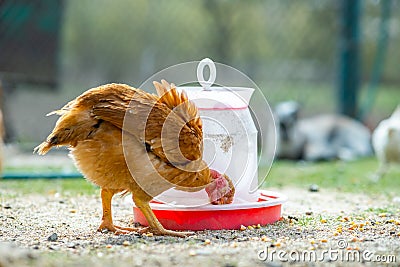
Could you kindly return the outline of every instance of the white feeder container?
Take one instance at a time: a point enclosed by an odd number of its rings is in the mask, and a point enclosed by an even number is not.
[[[259,195],[256,191],[258,184],[257,159],[257,131],[248,107],[250,99],[254,91],[254,88],[234,87],[220,87],[212,86],[216,76],[215,64],[210,59],[204,59],[199,63],[197,71],[197,77],[202,87],[178,87],[177,90],[186,92],[189,99],[195,103],[199,110],[203,125],[204,148],[203,159],[208,163],[209,167],[227,175],[231,178],[235,186],[236,193],[233,203],[257,202]],[[204,190],[194,193],[184,192],[173,189],[170,189],[157,197],[156,199],[163,202],[178,205],[188,206],[203,205],[209,203],[208,196]],[[210,77],[208,81],[204,81],[203,74],[203,70],[206,65],[210,67]]]

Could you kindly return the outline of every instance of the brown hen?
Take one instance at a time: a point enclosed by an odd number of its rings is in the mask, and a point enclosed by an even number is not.
[[[103,213],[101,225],[98,230],[107,229],[117,234],[126,233],[130,231],[143,231],[143,229],[121,227],[113,224],[111,212],[111,202],[113,195],[119,192],[131,192],[134,203],[142,211],[148,222],[150,229],[145,230],[161,235],[186,236],[191,232],[177,232],[164,229],[151,210],[149,203],[154,197],[171,188],[191,192],[206,189],[211,202],[215,204],[225,204],[233,202],[234,186],[228,177],[208,168],[206,163],[202,160],[202,124],[196,107],[184,93],[179,93],[174,86],[162,80],[162,84],[154,82],[158,96],[121,84],[109,84],[88,90],[66,105],[60,110],[50,113],[61,115],[47,140],[34,149],[40,154],[46,154],[53,146],[68,146],[76,165],[88,180],[101,187],[101,194]]]

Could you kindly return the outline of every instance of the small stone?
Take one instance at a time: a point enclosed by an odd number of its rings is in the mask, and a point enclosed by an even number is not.
[[[258,223],[256,226],[257,229],[260,229],[261,227],[260,223],[259,225]]]
[[[235,248],[238,246],[236,242],[232,242],[230,245],[230,247]]]
[[[305,213],[307,216],[310,216],[314,213],[312,211],[308,211]]]
[[[196,251],[192,250],[190,250],[189,253],[190,256],[194,256],[197,255]]]
[[[124,246],[129,246],[130,244],[130,242],[126,240],[121,244]]]
[[[111,244],[107,244],[106,247],[107,249],[111,249],[113,246]]]
[[[76,213],[78,211],[75,209],[70,209],[69,212],[72,213]]]
[[[47,239],[49,241],[53,242],[58,240],[58,236],[57,233],[54,233],[50,235]]]
[[[315,184],[311,184],[313,185],[310,185],[309,190],[311,192],[319,192],[319,186]]]
[[[51,250],[52,250],[56,251],[60,249],[59,246],[51,245],[50,245],[47,247]]]
[[[155,235],[151,232],[150,232],[145,235],[148,237],[153,237]]]
[[[240,228],[241,231],[243,231],[247,229],[244,225],[241,225]]]
[[[251,226],[246,227],[250,230],[254,230],[254,228],[255,227]]]
[[[207,239],[203,242],[207,245],[211,244],[211,240],[209,239]]]
[[[327,220],[325,219],[321,219],[320,222],[323,223],[327,223]]]
[[[77,245],[76,243],[71,242],[67,244],[67,248],[71,248],[75,249]]]

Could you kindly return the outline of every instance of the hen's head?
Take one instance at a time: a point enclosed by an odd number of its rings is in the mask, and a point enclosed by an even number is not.
[[[205,189],[209,197],[210,202],[215,205],[229,204],[233,202],[233,198],[235,193],[235,189],[233,184],[229,177],[224,174],[223,175],[216,171],[210,169],[210,176],[211,176],[213,180]]]

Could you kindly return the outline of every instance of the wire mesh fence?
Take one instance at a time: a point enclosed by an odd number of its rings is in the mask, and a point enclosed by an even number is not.
[[[338,50],[340,46],[339,32],[341,7],[339,1],[326,0],[274,1],[224,1],[198,0],[189,2],[177,1],[99,1],[95,3],[91,1],[69,2],[66,9],[64,42],[65,74],[66,79],[102,82],[113,80],[123,81],[138,84],[155,72],[163,68],[177,63],[210,57],[216,61],[231,65],[243,71],[256,81],[273,102],[284,100],[289,98],[299,100],[307,108],[311,109],[323,101],[322,109],[333,111],[335,107],[333,96],[328,98],[329,93],[333,94],[338,73]],[[362,1],[360,18],[361,61],[362,63],[361,74],[363,85],[368,84],[376,58],[382,30],[387,32],[386,60],[382,78],[383,84],[399,84],[399,79],[396,70],[396,63],[400,57],[396,44],[399,44],[399,18],[400,1]],[[390,4],[392,12],[390,16],[381,12],[383,4]],[[382,21],[387,21],[385,29],[381,28]]]
[[[19,132],[26,132],[25,127],[33,127],[33,132],[41,132],[44,127],[25,119],[19,119],[17,105],[35,106],[41,101],[38,116],[86,89],[103,83],[122,82],[137,86],[157,71],[175,64],[209,57],[215,61],[230,65],[244,72],[257,83],[273,107],[278,101],[295,100],[300,102],[306,115],[324,112],[335,112],[337,105],[335,90],[337,85],[340,38],[340,27],[341,1],[329,0],[255,0],[251,1],[227,0],[160,1],[156,0],[120,0],[116,1],[96,0],[64,1],[60,58],[62,91],[53,96],[43,95],[43,99],[35,102],[29,92],[16,93],[9,99],[17,104],[9,108]],[[397,67],[400,57],[400,0],[367,0],[361,1],[360,14],[361,80],[362,88],[360,102],[370,101],[368,113],[374,124],[379,119],[388,115],[400,99],[400,78]],[[379,87],[373,86],[367,91],[374,73],[378,72]],[[390,13],[382,12],[385,5],[390,7]],[[37,139],[28,135],[26,139]]]

